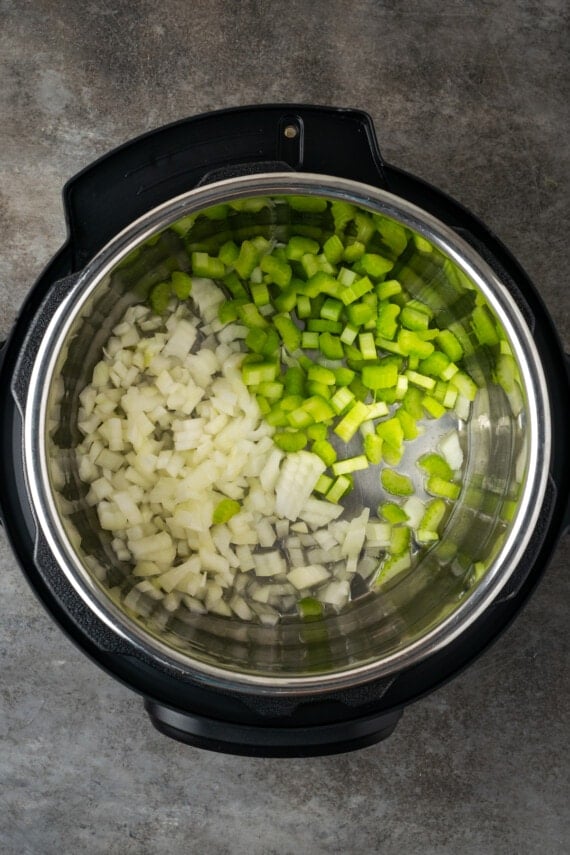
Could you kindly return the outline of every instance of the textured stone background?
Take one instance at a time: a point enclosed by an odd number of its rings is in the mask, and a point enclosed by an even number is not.
[[[566,0],[407,1],[329,0],[274,2],[107,0],[0,0],[0,332],[6,336],[26,293],[65,237],[60,192],[67,178],[116,145],[148,129],[191,114],[225,106],[274,101],[300,101],[363,108],[372,114],[385,158],[443,188],[481,216],[523,262],[553,314],[566,349],[570,350],[568,225],[570,217],[570,19]],[[69,643],[32,596],[0,534],[0,852],[10,855],[85,853],[160,855],[175,852],[283,855],[287,853],[419,853],[444,855],[562,855],[569,848],[569,726],[568,537],[561,543],[547,575],[529,605],[491,651],[448,686],[409,708],[394,735],[385,743],[351,755],[309,760],[261,760],[216,755],[177,745],[152,730],[137,697],[97,669]]]

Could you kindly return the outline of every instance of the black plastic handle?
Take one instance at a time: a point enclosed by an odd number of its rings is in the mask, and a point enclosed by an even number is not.
[[[245,107],[218,111],[189,118],[146,134],[116,149],[71,179],[64,188],[64,201],[73,255],[73,269],[78,270],[116,234],[134,220],[158,205],[191,189],[203,180],[205,175],[237,165],[273,164],[273,168],[285,168],[349,178],[382,187],[386,186],[384,167],[370,116],[362,111],[309,105],[285,104]]]
[[[220,752],[249,756],[272,757],[292,757],[315,756],[342,753],[363,748],[379,742],[392,734],[402,714],[401,710],[393,710],[379,714],[355,718],[351,721],[302,727],[286,727],[256,726],[217,720],[180,711],[145,698],[145,707],[154,726],[166,736],[195,747]]]

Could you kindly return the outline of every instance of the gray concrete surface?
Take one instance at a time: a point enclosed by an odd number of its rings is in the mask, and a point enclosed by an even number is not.
[[[64,238],[60,191],[66,179],[112,147],[152,127],[204,110],[249,103],[285,100],[360,107],[373,114],[385,158],[442,187],[480,215],[523,262],[554,315],[566,349],[570,350],[568,225],[570,218],[570,113],[569,6],[564,0],[482,0],[478,2],[327,0],[274,2],[107,0],[0,0],[0,338],[9,332],[23,297]],[[293,853],[419,853],[444,855],[562,855],[570,850],[569,791],[569,540],[562,541],[544,581],[518,620],[483,658],[445,688],[409,708],[393,737],[383,744],[349,755],[311,760],[264,760],[220,756],[180,746],[152,731],[138,698],[100,671],[71,645],[33,597],[0,535],[0,851],[4,855],[196,853],[266,855]]]

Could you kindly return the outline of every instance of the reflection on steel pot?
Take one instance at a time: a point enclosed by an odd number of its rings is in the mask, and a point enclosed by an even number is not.
[[[286,105],[210,114],[159,130],[111,154],[72,181],[65,190],[71,238],[36,285],[6,347],[2,373],[4,521],[24,571],[52,614],[88,654],[145,696],[153,721],[162,731],[192,744],[245,754],[316,754],[357,748],[389,735],[404,705],[442,682],[479,653],[514,616],[544,568],[566,516],[569,458],[561,437],[569,391],[564,356],[537,293],[511,256],[469,213],[434,189],[382,162],[367,115],[351,111]]]

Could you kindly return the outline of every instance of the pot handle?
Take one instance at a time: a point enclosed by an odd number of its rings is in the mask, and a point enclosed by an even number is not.
[[[158,205],[191,189],[225,169],[227,177],[258,170],[260,166],[271,171],[288,169],[332,175],[383,187],[387,187],[383,161],[379,151],[372,120],[365,112],[341,108],[293,104],[277,104],[246,107],[217,111],[186,119],[143,135],[108,154],[70,180],[64,188],[64,201],[73,259],[73,270],[79,270],[115,235],[133,221]]]
[[[379,714],[365,716],[351,721],[304,727],[257,726],[221,721],[171,708],[146,698],[145,707],[155,728],[168,737],[198,748],[239,755],[263,757],[299,757],[338,754],[370,746],[390,736],[394,730],[402,714],[400,710],[394,710]]]

